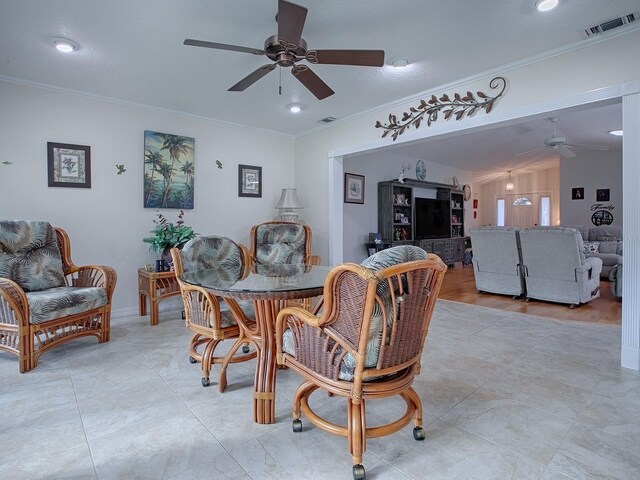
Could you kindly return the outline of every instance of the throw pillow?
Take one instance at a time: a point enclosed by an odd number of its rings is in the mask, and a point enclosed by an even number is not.
[[[585,254],[590,253],[598,253],[599,251],[600,242],[596,241],[594,242],[584,242],[584,247],[583,251]]]

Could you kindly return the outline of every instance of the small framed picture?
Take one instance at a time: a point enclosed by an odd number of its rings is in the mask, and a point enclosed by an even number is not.
[[[345,173],[344,184],[344,202],[349,203],[364,204],[364,195],[365,177],[357,174]]]
[[[246,165],[238,165],[238,197],[255,197],[257,198],[262,197],[262,167]]]
[[[48,187],[56,187],[91,188],[91,183],[90,150],[89,146],[49,142],[47,143],[48,163]]]
[[[572,188],[572,200],[580,200],[584,199],[584,187],[576,187]]]
[[[601,202],[606,202],[610,201],[610,189],[596,189],[596,201]]]

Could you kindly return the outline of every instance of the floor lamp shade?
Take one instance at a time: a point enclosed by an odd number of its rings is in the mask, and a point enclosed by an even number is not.
[[[276,206],[276,208],[280,210],[280,219],[284,221],[291,221],[295,222],[298,221],[298,213],[295,211],[304,208],[298,198],[296,188],[284,188],[282,191],[281,196]]]

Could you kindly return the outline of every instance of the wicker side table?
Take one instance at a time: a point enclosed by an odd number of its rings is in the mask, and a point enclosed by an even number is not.
[[[147,299],[148,297],[150,308],[150,325],[157,325],[159,316],[158,305],[159,301],[180,294],[180,290],[174,271],[160,272],[150,272],[142,268],[138,268],[138,275],[139,303],[139,313],[141,317],[147,314]]]

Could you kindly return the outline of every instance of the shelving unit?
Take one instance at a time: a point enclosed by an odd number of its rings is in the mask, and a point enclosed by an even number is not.
[[[413,215],[413,201],[412,186],[393,181],[379,182],[378,191],[379,223],[379,229],[384,242],[393,245],[410,244],[414,242]]]
[[[404,184],[393,180],[378,183],[378,228],[384,242],[393,246],[405,244],[413,244],[423,248],[426,252],[438,254],[448,266],[454,266],[456,262],[462,261],[464,253],[464,196],[462,191],[454,190],[451,185],[413,180],[406,180]],[[450,238],[422,239],[416,240],[415,236],[414,187],[418,189],[429,189],[435,191],[436,198],[450,201],[450,209],[451,221]]]

